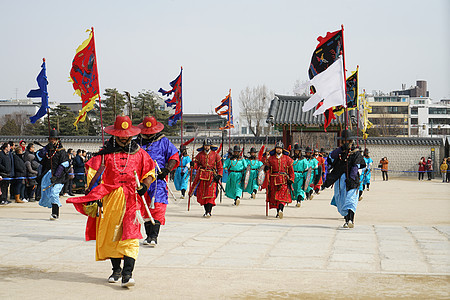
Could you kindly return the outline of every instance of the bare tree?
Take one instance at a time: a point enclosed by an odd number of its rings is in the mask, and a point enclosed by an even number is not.
[[[296,96],[310,96],[309,87],[309,85],[305,85],[306,81],[301,81],[298,79],[294,82],[293,93]]]
[[[241,114],[247,122],[248,126],[250,130],[254,136],[259,137],[262,133],[265,122],[270,101],[274,98],[274,93],[268,90],[268,88],[264,85],[252,88],[248,87],[240,92],[239,101],[241,110]]]

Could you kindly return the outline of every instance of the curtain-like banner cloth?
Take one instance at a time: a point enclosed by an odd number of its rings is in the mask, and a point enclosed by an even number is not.
[[[49,108],[48,101],[48,93],[47,88],[48,82],[46,74],[46,68],[45,59],[43,59],[43,64],[42,62],[41,68],[42,68],[36,79],[39,87],[39,89],[32,90],[28,93],[27,97],[32,98],[41,98],[41,106],[38,111],[34,116],[30,117],[30,122],[33,124],[47,113],[47,109]]]
[[[94,34],[93,27],[85,32],[89,32],[89,37],[77,48],[75,56],[72,63],[72,67],[70,71],[70,77],[69,82],[71,82],[75,91],[74,94],[77,94],[81,98],[82,104],[82,108],[79,112],[79,115],[74,123],[75,127],[80,122],[85,120],[87,112],[93,109],[95,102],[99,97],[99,86],[97,66],[95,47]]]

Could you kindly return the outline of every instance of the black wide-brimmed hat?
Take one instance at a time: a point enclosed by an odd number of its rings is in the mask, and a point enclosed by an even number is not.
[[[233,152],[240,152],[241,151],[240,146],[236,145],[233,147]]]
[[[305,153],[312,153],[312,151],[311,147],[307,146],[305,150]]]
[[[257,153],[258,152],[255,147],[252,147],[248,153]]]
[[[351,141],[355,140],[357,138],[353,135],[352,131],[351,131],[347,129],[343,129],[345,130],[342,130],[340,136],[337,138],[338,140]]]
[[[298,143],[297,143],[295,144],[294,145],[293,150],[296,151],[296,150],[301,151],[302,151],[302,149]]]
[[[51,131],[50,129],[49,138],[58,138],[56,139],[60,138],[59,135],[58,131],[56,129],[52,129]]]
[[[187,149],[186,145],[181,145],[180,148],[181,153],[182,151],[187,150]]]

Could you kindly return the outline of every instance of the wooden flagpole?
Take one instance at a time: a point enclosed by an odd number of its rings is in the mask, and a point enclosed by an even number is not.
[[[182,88],[182,74],[183,68],[181,65],[181,72],[180,77],[181,75],[180,82],[180,93],[181,109],[181,144],[183,144],[183,105]]]
[[[342,51],[343,59],[344,77],[345,96],[345,119],[344,117],[345,123],[345,129],[348,129],[348,117],[349,119],[347,103],[347,98],[346,75],[345,57],[344,36],[344,28],[343,24],[341,24],[342,36]]]
[[[103,123],[102,114],[101,95],[100,90],[100,86],[98,83],[99,87],[98,95],[99,105],[100,118],[101,126],[102,143],[103,145],[105,144],[104,140]],[[93,45],[94,45],[93,49],[95,62],[96,62],[96,71],[98,77],[98,62],[96,54],[95,40],[94,35],[94,27],[91,27],[92,33]],[[97,79],[99,83],[99,78],[97,78]]]

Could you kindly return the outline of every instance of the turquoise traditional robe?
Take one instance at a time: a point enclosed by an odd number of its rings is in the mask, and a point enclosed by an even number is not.
[[[247,166],[247,161],[241,158],[237,159],[231,159],[227,158],[224,163],[223,168],[228,170],[228,177],[226,182],[225,195],[232,199],[236,199],[236,197],[242,197],[243,189],[243,177],[245,170]]]

